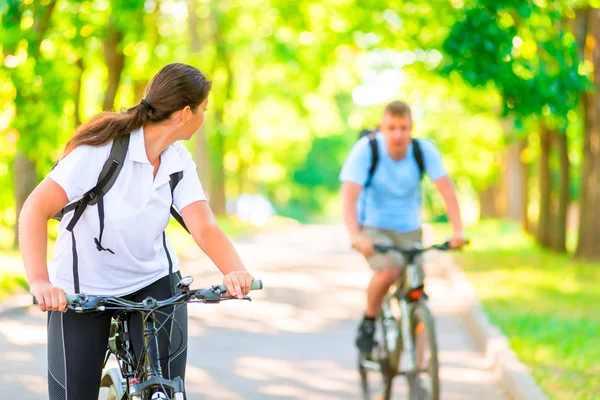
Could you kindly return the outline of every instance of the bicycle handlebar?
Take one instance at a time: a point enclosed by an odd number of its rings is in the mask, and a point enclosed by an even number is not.
[[[226,300],[234,300],[239,298],[232,296],[222,297],[222,295],[228,291],[224,284],[219,284],[207,288],[192,290],[187,287],[180,288],[180,292],[168,299],[159,301],[151,297],[146,298],[143,302],[136,302],[113,296],[96,296],[81,294],[66,294],[68,308],[77,312],[104,311],[107,306],[113,309],[117,309],[133,311],[150,311],[168,307],[174,305],[196,300],[203,303],[216,303]],[[261,280],[253,280],[250,290],[259,290],[263,289],[263,284]],[[242,299],[251,300],[247,295]],[[34,304],[37,304],[35,297]]]
[[[393,245],[379,245],[375,244],[374,247],[375,251],[381,253],[385,253],[391,250],[399,252],[403,254],[410,254],[414,255],[421,254],[434,249],[444,251],[453,250],[450,246],[450,241],[445,242],[440,244],[436,244],[428,247],[422,248],[401,249]]]
[[[227,292],[227,287],[223,284],[219,285],[215,285],[210,288],[200,289],[190,291],[196,294],[200,294],[204,291],[211,291],[213,294],[215,290],[219,290],[220,294]],[[76,305],[81,298],[82,294],[66,294],[67,303],[70,305]],[[140,304],[142,303],[131,302],[127,300],[121,298],[109,296],[85,296],[89,299],[95,297],[106,299],[118,299],[124,302],[129,303]],[[261,280],[254,280],[251,285],[251,290],[259,290],[263,289],[263,284]],[[163,300],[165,301],[172,300],[171,299]],[[176,295],[173,297],[177,297],[180,295]],[[157,303],[163,303],[161,301]],[[192,295],[191,297],[196,297]]]

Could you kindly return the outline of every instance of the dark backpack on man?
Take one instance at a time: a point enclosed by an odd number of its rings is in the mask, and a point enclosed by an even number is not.
[[[363,129],[359,135],[359,140],[367,135],[372,156],[372,160],[367,179],[363,187],[366,188],[370,185],[378,165],[379,157],[379,151],[376,139],[377,129]],[[413,155],[417,163],[420,173],[420,179],[422,180],[425,173],[425,165],[420,143],[420,139],[412,138],[412,145]]]
[[[100,230],[98,238],[93,238],[98,251],[107,251],[114,254],[111,249],[105,248],[101,245],[104,228],[104,207],[103,198],[113,186],[122,168],[128,150],[130,135],[128,134],[119,137],[113,141],[110,154],[103,167],[98,178],[96,186],[88,191],[78,200],[65,206],[60,212],[56,214],[53,218],[60,221],[69,212],[74,211],[72,218],[66,228],[71,234],[72,238],[73,258],[73,268],[75,292],[79,294],[79,285],[78,264],[75,237],[73,231],[74,227],[80,219],[87,206],[97,204],[99,219]],[[170,175],[170,187],[172,196],[177,185],[183,177],[183,170]],[[180,214],[172,204],[170,210],[171,214],[184,229],[189,232]],[[169,277],[171,277],[172,271],[172,262],[166,246],[166,237],[163,231],[163,242],[169,263]]]

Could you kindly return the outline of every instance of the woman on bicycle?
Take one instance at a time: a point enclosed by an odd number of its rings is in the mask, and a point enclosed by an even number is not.
[[[198,246],[208,255],[224,275],[223,282],[230,294],[241,298],[249,292],[253,277],[248,273],[230,241],[218,226],[206,200],[191,155],[179,141],[190,139],[203,123],[211,82],[199,69],[183,64],[169,64],[157,73],[148,86],[142,102],[120,113],[104,112],[79,127],[67,144],[62,159],[26,200],[20,216],[20,245],[31,293],[37,298],[41,311],[48,311],[48,384],[50,400],[94,399],[98,396],[112,313],[108,311],[86,314],[67,311],[65,293],[119,296],[138,302],[149,296],[159,299],[169,298],[173,292],[173,284],[179,281],[179,261],[164,233],[172,204],[178,210]],[[187,310],[182,306],[175,314],[175,323],[169,322],[158,336],[160,353],[165,356],[179,348],[179,352],[161,361],[162,372],[167,379],[178,376],[184,377],[187,345]],[[74,209],[65,208],[53,257],[47,265],[47,221],[73,202],[78,206]],[[142,347],[142,323],[140,313],[131,314],[130,328],[134,352],[138,358]],[[113,146],[124,141],[126,154],[123,162],[107,162],[113,155]],[[109,175],[116,178],[106,193],[98,193],[98,188],[106,187],[106,182],[99,183],[111,168]],[[183,328],[183,336],[177,329],[177,324]],[[173,176],[179,177],[174,185]]]

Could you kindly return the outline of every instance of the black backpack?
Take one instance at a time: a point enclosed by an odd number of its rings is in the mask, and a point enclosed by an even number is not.
[[[359,135],[359,139],[367,136],[369,139],[369,144],[372,155],[372,160],[367,179],[364,185],[366,189],[371,183],[378,165],[379,157],[379,152],[376,139],[377,129],[363,129]],[[425,165],[420,143],[420,139],[412,138],[412,146],[413,154],[418,166],[420,173],[420,179],[422,180],[425,173]]]
[[[93,238],[98,251],[107,251],[114,255],[114,253],[111,249],[105,248],[101,245],[104,226],[104,207],[103,198],[113,186],[123,166],[129,145],[130,135],[129,134],[118,137],[113,142],[109,156],[104,165],[100,173],[96,186],[88,191],[78,200],[65,206],[60,212],[56,214],[53,218],[60,221],[69,212],[74,211],[72,218],[66,228],[72,235],[74,288],[76,293],[79,293],[78,259],[77,255],[75,237],[73,231],[74,227],[80,219],[88,205],[92,205],[97,204],[99,218],[100,230],[98,238]],[[177,185],[183,177],[183,170],[170,175],[170,187],[172,196]],[[185,230],[189,232],[181,215],[176,209],[172,203],[170,213]],[[169,264],[169,278],[172,274],[172,261],[166,246],[166,236],[163,231],[163,243]]]

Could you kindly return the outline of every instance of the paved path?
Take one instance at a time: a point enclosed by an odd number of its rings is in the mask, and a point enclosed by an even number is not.
[[[266,289],[256,294],[252,303],[232,302],[215,305],[190,305],[190,344],[186,386],[189,399],[291,399],[342,400],[359,398],[356,356],[353,341],[357,322],[363,309],[364,291],[369,275],[368,268],[358,255],[348,250],[346,235],[340,226],[306,226],[262,234],[236,244],[243,258],[256,276],[264,280]],[[475,349],[457,314],[456,302],[432,255],[429,262],[427,285],[437,322],[441,360],[442,400],[474,399],[498,400],[506,398],[485,366],[485,360]],[[38,400],[46,399],[45,316],[34,308],[0,316],[0,399]],[[218,281],[218,275],[196,248],[183,251],[184,272],[196,277],[195,286],[207,286]],[[398,399],[402,399],[406,389],[400,377],[396,384]]]

